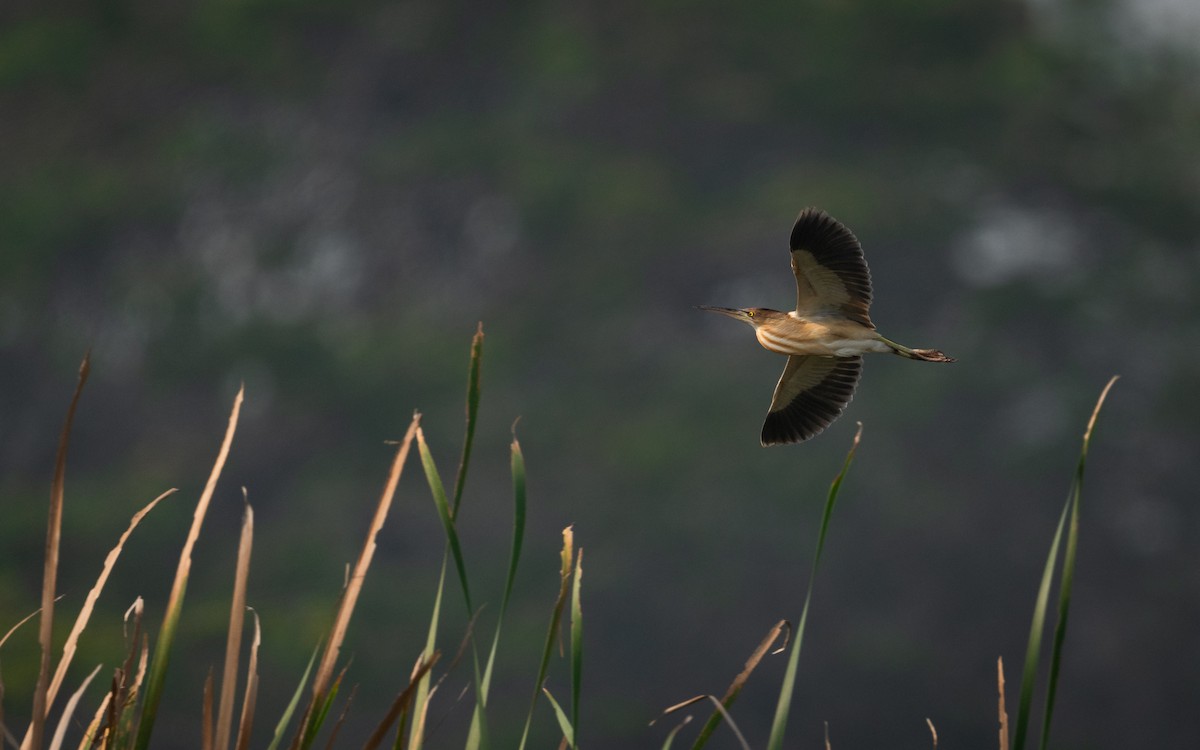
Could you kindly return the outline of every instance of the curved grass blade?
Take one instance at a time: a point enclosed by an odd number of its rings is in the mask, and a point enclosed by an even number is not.
[[[192,559],[192,551],[199,536],[216,485],[228,456],[237,426],[240,410],[244,397],[244,384],[236,395],[226,431],[218,455],[194,513],[193,522],[181,554],[157,644],[146,683],[142,709],[135,744],[135,750],[146,750],[149,746],[166,675],[172,647],[183,605]]]
[[[1013,740],[1013,750],[1022,750],[1025,745],[1031,714],[1030,708],[1037,674],[1050,590],[1065,529],[1067,534],[1059,585],[1058,618],[1052,643],[1045,711],[1040,738],[1042,748],[1046,748],[1052,719],[1063,645],[1065,637],[1078,541],[1081,492],[1088,450],[1098,416],[1110,390],[1118,378],[1114,376],[1108,382],[1100,394],[1084,433],[1079,457],[1069,493],[1060,516],[1040,582],[1027,648]]]
[[[831,518],[841,485],[852,463],[861,438],[862,426],[860,422],[851,446],[840,471],[831,483],[821,521],[813,564],[801,616],[796,631],[784,678],[779,695],[771,732],[767,747],[771,750],[780,750],[782,744],[793,693],[798,666],[798,660],[802,644],[815,578],[818,571]]]
[[[90,683],[103,666],[98,664],[80,686],[70,697],[65,707],[48,750],[61,750],[67,729],[82,695]]]
[[[45,722],[49,708],[48,693],[50,685],[50,665],[53,635],[53,625],[61,536],[66,460],[74,417],[90,371],[90,351],[82,360],[76,385],[59,438],[52,482],[44,556],[44,569],[39,636],[41,660],[33,697],[31,724],[22,744],[22,748],[31,746],[35,750],[42,750]]]
[[[480,379],[482,359],[482,347],[484,338],[482,322],[477,324],[477,330],[472,340],[468,378],[466,405],[466,420],[463,450],[456,477],[451,516],[457,518],[472,450],[480,400]]]
[[[111,691],[105,695],[93,716],[91,721],[85,729],[79,745],[79,750],[86,750],[96,745],[99,738],[98,733],[99,728],[106,715],[113,696]]]
[[[726,721],[738,740],[740,746],[745,750],[750,750],[750,746],[729,713],[723,701],[710,694],[695,696],[665,709],[658,718],[651,722],[651,726],[659,719],[693,705],[706,701],[714,703],[714,710],[721,720]],[[667,746],[673,740],[674,736],[686,723],[690,722],[692,717],[688,715],[682,723],[674,728],[667,739]]]
[[[471,346],[465,410],[466,418],[463,449],[456,478],[451,516],[457,518],[472,450],[480,400],[480,376],[482,360],[483,328],[480,321]],[[429,660],[435,652],[440,616],[440,609],[449,557],[449,546],[446,547],[436,589],[434,606],[422,659]],[[430,686],[431,676],[427,673],[418,684],[413,699],[414,713],[418,718],[426,715],[427,702],[430,698]],[[409,747],[413,750],[420,750],[423,744],[424,721],[414,721],[409,731]],[[405,720],[408,715],[406,711],[402,715],[396,741],[397,749],[401,746]],[[486,700],[486,675],[482,694]]]
[[[424,437],[422,430],[418,427],[416,434],[420,456],[425,473],[437,511],[443,525],[455,564],[467,609],[468,617],[475,612],[471,599],[467,573],[460,543],[446,493],[435,463]]]
[[[512,444],[510,461],[514,493],[514,526],[509,565],[493,638],[483,675],[479,685],[480,702],[486,707],[497,652],[500,640],[504,619],[510,599],[518,567],[523,540],[526,512],[525,466],[519,443],[516,437],[514,423],[514,435]],[[473,719],[469,740],[478,734],[477,720]]]
[[[571,674],[572,724],[573,730],[571,746],[577,750],[580,713],[580,700],[582,680],[583,632],[583,619],[581,603],[581,587],[583,547],[578,550],[575,566],[572,589],[571,620]]]
[[[243,487],[244,506],[243,519],[239,543],[226,647],[214,740],[215,750],[227,750],[231,737],[238,666],[243,633],[246,608],[246,592],[253,542],[254,514]]]
[[[507,610],[517,571],[522,547],[526,513],[526,492],[525,465],[520,445],[514,433],[511,449],[510,461],[513,485],[514,503],[514,525],[509,564],[495,632],[481,687],[481,694],[486,702],[505,614]]]
[[[364,750],[374,750],[380,746],[391,727],[407,708],[419,683],[429,672],[440,657],[440,653],[435,652],[432,658],[423,661],[413,673],[408,684],[393,702],[388,712],[364,745]]]
[[[294,694],[277,724],[272,740],[266,750],[276,750],[282,740],[283,735],[301,699],[320,650],[320,644],[314,650]]]
[[[418,447],[428,483],[443,527],[460,582],[468,615],[473,620],[477,613],[473,606],[469,586],[469,578],[455,524],[441,478],[422,431],[418,427],[417,434]],[[474,671],[474,684],[477,698],[468,739],[465,747],[469,750],[487,746],[487,728],[484,710],[486,697],[481,694],[482,677],[475,642],[471,640]]]
[[[430,688],[430,676],[427,671],[419,680],[416,693],[413,700],[414,714],[417,718],[412,724],[409,735],[409,750],[419,750],[423,746],[425,723],[422,719],[427,713],[428,703],[432,696]],[[448,546],[443,556],[425,648],[421,656],[421,660],[429,660],[436,652],[436,644],[446,572],[449,560]],[[399,750],[401,746],[401,735],[398,734],[395,747]]]
[[[108,554],[103,564],[101,573],[93,587],[89,592],[63,647],[63,654],[56,669],[47,694],[47,704],[52,705],[76,651],[78,640],[86,628],[95,605],[126,542],[139,523],[160,501],[177,491],[173,488],[161,494],[140,510],[132,517],[126,530],[120,537],[116,545]]]
[[[336,741],[341,728],[343,725],[357,693],[358,685],[356,684],[352,689],[343,708],[334,724],[326,744],[326,750],[332,750],[336,745]]]
[[[258,652],[261,645],[261,627],[258,614],[252,608],[248,608],[254,618],[254,636],[251,644],[249,660],[247,668],[247,680],[237,738],[235,744],[236,750],[246,750],[249,746],[249,742],[252,729],[259,681],[259,676],[257,668]]]
[[[314,677],[310,698],[293,745],[305,738],[314,737],[317,727],[317,711],[323,707],[327,710],[326,693],[359,596],[376,548],[376,539],[386,519],[396,492],[399,480],[413,441],[419,430],[420,414],[415,411],[412,420],[392,462],[387,481],[376,507],[368,532],[354,567],[340,598],[336,614]]]
[[[305,731],[293,744],[292,746],[305,750],[311,746],[324,723],[340,691],[340,686],[349,667],[347,663],[332,681],[325,692],[323,700],[316,706],[314,711],[311,715]]]
[[[576,748],[574,728],[571,721],[567,716],[565,712],[549,690],[543,686],[542,691],[549,702],[555,714],[566,745],[572,748]]]
[[[665,740],[661,750],[669,750],[677,734],[688,724],[693,720],[692,716],[688,715],[669,732]]]
[[[743,669],[734,679],[721,700],[721,705],[727,710],[733,705],[745,684],[753,672],[772,646],[790,625],[783,619],[773,626],[745,663]],[[693,750],[700,750],[707,742],[722,720],[723,712],[715,711],[702,728],[693,745]],[[785,641],[778,653],[787,646],[787,639],[785,635]]]
[[[1060,575],[1058,617],[1052,643],[1046,702],[1040,745],[1043,750],[1047,747],[1061,663],[1061,656],[1066,634],[1074,572],[1077,556],[1082,488],[1089,446],[1100,411],[1110,390],[1119,377],[1113,376],[1101,392],[1083,435],[1081,451],[1071,488],[1069,500],[1071,511],[1063,563]]]
[[[563,546],[560,556],[561,563],[560,574],[560,588],[553,608],[533,694],[518,749],[523,750],[526,744],[531,726],[534,711],[538,698],[541,694],[548,670],[548,666],[556,639],[571,580],[572,562],[574,558],[573,545],[573,529],[569,526],[563,530]]]

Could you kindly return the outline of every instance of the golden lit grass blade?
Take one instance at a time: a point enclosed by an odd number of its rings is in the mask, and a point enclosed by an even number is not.
[[[145,676],[148,660],[148,642],[142,631],[145,605],[142,597],[137,597],[134,602],[125,612],[123,618],[123,631],[128,647],[126,658],[114,676],[109,709],[106,747],[125,747],[124,739],[131,730],[137,695]]]
[[[543,687],[542,691],[551,706],[559,724],[563,737],[563,744],[572,748],[576,748],[574,727],[565,712],[549,690]]]
[[[674,705],[664,710],[658,718],[660,719],[666,716],[701,702],[708,701],[714,704],[714,709],[722,721],[726,721],[738,740],[741,747],[745,750],[749,750],[749,746],[743,735],[732,718],[723,702],[712,695],[698,695]],[[684,722],[674,728],[667,739],[667,746],[671,743],[675,735],[682,727],[691,720],[692,716],[687,716]],[[658,719],[651,722],[652,726]]]
[[[254,635],[251,645],[247,673],[247,680],[237,738],[235,744],[236,750],[246,750],[249,746],[249,741],[253,724],[259,680],[257,665],[259,649],[261,645],[261,628],[258,614],[252,608],[248,608],[253,616],[254,620]]]
[[[1090,440],[1100,411],[1109,391],[1117,379],[1114,375],[1101,392],[1083,435],[1081,451],[1069,493],[1060,516],[1045,565],[1036,600],[1024,665],[1017,715],[1013,735],[1013,750],[1022,750],[1025,746],[1031,714],[1032,695],[1035,687],[1051,587],[1065,529],[1067,537],[1059,584],[1058,620],[1052,643],[1050,671],[1047,687],[1046,709],[1043,720],[1040,745],[1044,748],[1048,738],[1054,705],[1062,646],[1065,636],[1077,547],[1082,483]]]
[[[120,555],[127,540],[143,518],[162,500],[178,490],[172,488],[158,496],[133,516],[127,528],[106,558],[101,573],[93,587],[89,592],[63,647],[63,654],[50,685],[47,696],[47,703],[52,705],[76,651],[78,640],[88,623],[96,602],[104,587],[116,562]]]
[[[999,730],[999,750],[1008,750],[1009,746],[1009,740],[1008,717],[1005,698],[1005,683],[1002,657],[999,657],[997,666],[998,688],[998,708]]]
[[[428,690],[428,696],[426,701],[423,705],[419,706],[414,705],[412,713],[414,716],[414,725],[419,728],[419,736],[423,737],[425,728],[428,722],[428,715],[429,707],[433,697],[437,692],[440,686],[441,680]],[[396,750],[404,750],[403,726],[398,733],[394,747]],[[407,718],[407,714],[402,712],[401,723]],[[428,675],[421,679],[424,681],[428,679]],[[412,746],[408,745],[409,749],[411,750]]]
[[[76,386],[58,442],[51,492],[44,557],[44,569],[39,636],[41,655],[39,672],[34,691],[31,724],[21,747],[41,750],[49,706],[50,666],[58,567],[60,549],[66,462],[71,430],[80,398],[90,370],[90,353],[84,357],[80,367]]]
[[[771,628],[766,636],[760,643],[745,663],[743,669],[734,679],[721,700],[721,705],[727,710],[733,705],[748,679],[775,642],[784,634],[789,626],[786,621],[781,620]],[[693,746],[693,750],[698,750],[704,746],[722,720],[722,712],[715,711],[701,730]],[[786,636],[785,643],[782,648],[786,648]]]
[[[670,731],[665,739],[664,743],[661,750],[670,750],[674,740],[678,733],[688,724],[692,721],[692,716],[687,716]]]
[[[572,589],[571,620],[571,697],[573,737],[572,747],[578,748],[579,715],[582,680],[583,636],[583,619],[581,601],[582,560],[583,549],[579,548],[576,559]]]
[[[840,471],[831,484],[822,516],[814,558],[805,599],[801,615],[795,634],[792,649],[779,695],[771,732],[767,747],[771,750],[780,750],[783,744],[783,739],[792,699],[798,666],[798,661],[803,639],[814,583],[820,563],[832,513],[834,509],[841,485],[852,463],[861,438],[862,426],[860,421],[856,434]]]
[[[243,519],[239,543],[229,624],[214,740],[215,750],[227,750],[232,730],[238,664],[243,633],[246,607],[246,592],[253,540],[254,513],[247,500],[244,504]],[[245,498],[245,487],[242,492]]]
[[[376,547],[376,540],[390,509],[402,471],[414,437],[419,429],[420,413],[414,413],[413,418],[393,461],[385,488],[378,503],[365,541],[348,582],[340,598],[337,612],[313,681],[310,700],[300,724],[298,737],[311,734],[316,727],[312,723],[317,707],[325,701],[325,693],[330,683],[335,665]]]
[[[27,615],[11,627],[0,640],[0,647],[23,625],[41,613],[42,609],[40,607]],[[62,597],[56,597],[56,601]]]
[[[370,736],[364,746],[364,750],[374,750],[380,746],[387,735],[392,726],[407,708],[415,694],[418,685],[429,672],[440,657],[440,653],[435,652],[430,659],[424,660],[412,674],[409,683],[393,702],[384,718]]]
[[[1110,390],[1119,377],[1114,375],[1102,390],[1086,427],[1079,457],[1068,500],[1071,508],[1066,546],[1060,576],[1057,621],[1052,642],[1045,709],[1040,742],[1042,750],[1047,747],[1060,671],[1062,651],[1065,640],[1077,554],[1083,482],[1089,445],[1100,411]]]
[[[69,698],[49,746],[49,750],[61,750],[65,737],[66,730],[71,723],[74,714],[83,693],[100,670],[103,665],[97,665],[80,686]]]
[[[113,693],[110,692],[105,695],[93,716],[92,720],[87,727],[78,747],[81,750],[85,750],[97,744],[100,740],[98,733],[100,726],[108,712],[108,708],[112,701]]]
[[[927,718],[926,721],[928,727],[931,733],[932,743],[932,750],[937,750],[938,744],[938,737],[937,733],[936,728],[931,719]]]
[[[560,573],[560,588],[553,608],[533,693],[519,746],[521,750],[525,747],[531,726],[534,711],[538,698],[541,694],[548,670],[549,663],[557,637],[572,578],[572,562],[574,558],[573,528],[569,526],[563,530],[563,545],[560,557],[561,564]]]
[[[194,513],[191,527],[181,554],[146,684],[141,715],[136,737],[135,750],[146,750],[149,746],[166,675],[172,647],[182,610],[192,559],[192,552],[197,541],[215,488],[229,454],[237,426],[240,410],[244,397],[244,385],[236,395],[225,434],[218,455]]]
[[[300,681],[290,701],[276,726],[272,740],[269,744],[267,750],[276,750],[282,740],[283,735],[305,691],[305,687],[308,683],[308,679],[316,662],[320,647],[319,645],[312,654]]]

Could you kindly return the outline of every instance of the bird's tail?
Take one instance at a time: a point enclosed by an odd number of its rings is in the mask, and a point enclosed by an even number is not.
[[[947,363],[956,361],[956,359],[939,350],[933,349],[913,349],[881,337],[882,341],[891,348],[894,353],[909,359],[931,362],[942,362]]]

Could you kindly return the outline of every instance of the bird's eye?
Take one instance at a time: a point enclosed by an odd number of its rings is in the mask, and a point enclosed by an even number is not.
[[[751,318],[755,316],[755,312],[752,310],[748,310],[747,312],[747,316]]]

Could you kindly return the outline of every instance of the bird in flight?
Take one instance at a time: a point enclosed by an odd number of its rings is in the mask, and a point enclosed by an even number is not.
[[[911,349],[879,335],[869,315],[872,292],[870,275],[859,241],[845,226],[818,208],[802,209],[790,233],[791,263],[797,286],[796,310],[784,312],[766,308],[734,308],[699,306],[703,309],[727,315],[752,326],[762,347],[788,356],[762,429],[762,446],[802,442],[820,433],[839,416],[850,401],[861,374],[863,354],[873,352],[892,353],[911,359],[932,362],[952,362],[956,360],[937,349]]]

